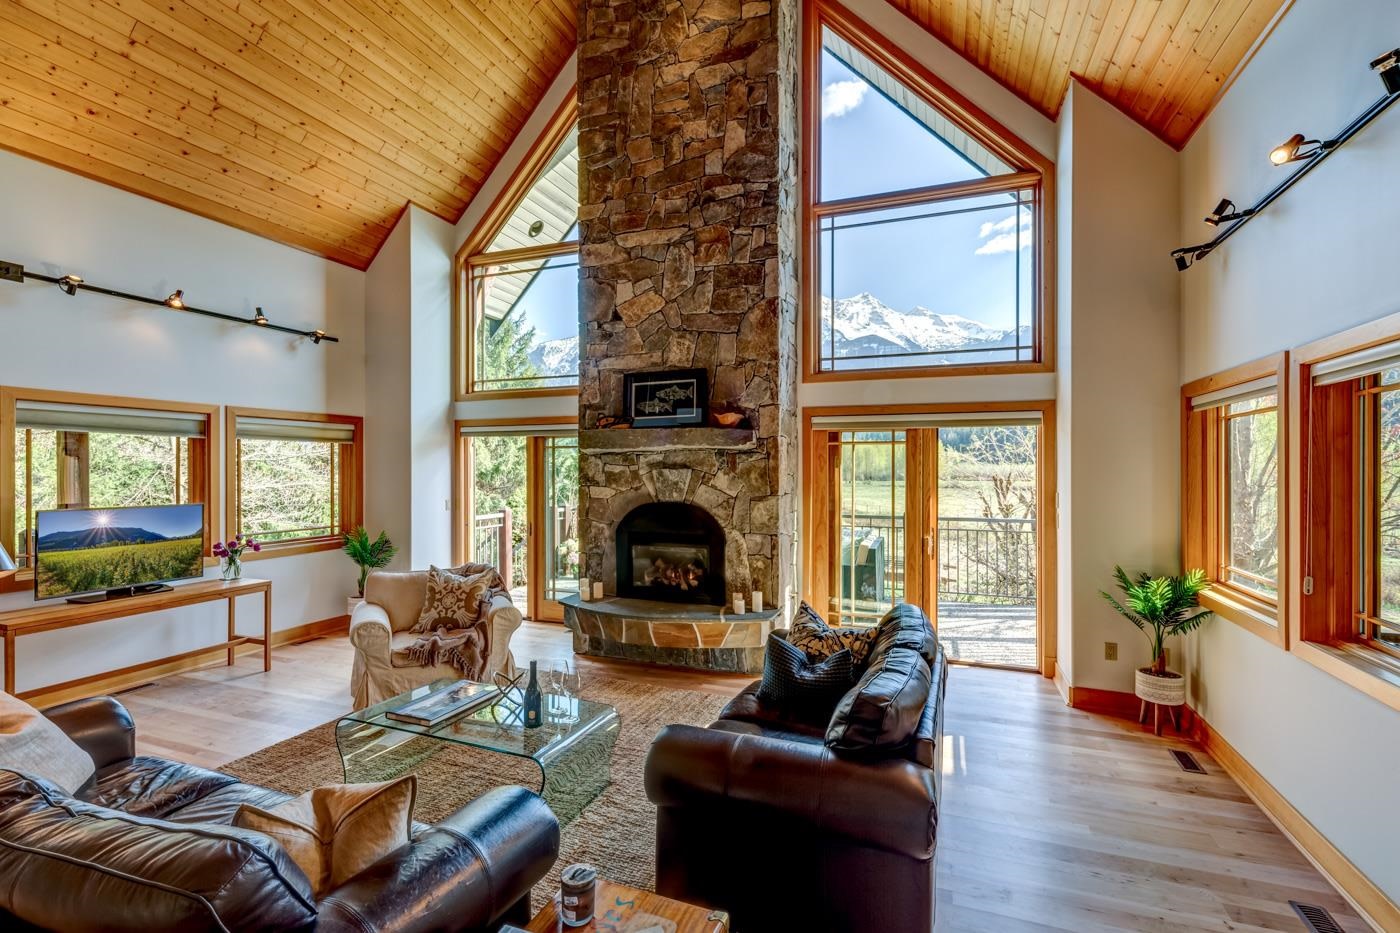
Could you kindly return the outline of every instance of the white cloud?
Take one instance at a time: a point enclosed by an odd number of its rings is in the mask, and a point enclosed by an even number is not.
[[[840,117],[854,110],[862,104],[870,85],[860,80],[843,80],[824,85],[822,93],[822,120]]]
[[[978,236],[985,241],[975,251],[975,255],[992,255],[1016,251],[1018,245],[1017,226],[1017,218],[1013,216],[1000,221],[982,223]],[[1020,216],[1019,243],[1020,250],[1029,249],[1032,243],[1032,228],[1029,213]]]

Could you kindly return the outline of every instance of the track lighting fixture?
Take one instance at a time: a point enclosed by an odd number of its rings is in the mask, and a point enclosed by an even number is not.
[[[1386,93],[1392,95],[1400,94],[1400,47],[1372,61],[1370,67],[1379,74],[1382,80]]]
[[[325,342],[339,342],[338,338],[327,334],[324,330],[307,331],[271,323],[260,306],[256,308],[256,315],[251,319],[192,306],[185,303],[182,290],[177,290],[164,299],[144,296],[86,283],[82,277],[71,273],[57,277],[25,270],[22,264],[16,262],[0,261],[0,280],[23,283],[27,279],[56,285],[66,294],[72,296],[79,290],[89,291],[129,301],[170,308],[197,315],[214,318],[233,323],[260,326],[267,329],[311,339],[316,345]]]
[[[1252,216],[1253,210],[1237,211],[1233,202],[1228,199],[1221,199],[1213,211],[1204,218],[1205,223],[1212,226],[1217,226],[1222,223],[1232,222]]]
[[[1171,256],[1178,270],[1184,272],[1196,261],[1202,259],[1283,194],[1365,128],[1400,98],[1400,48],[1373,60],[1369,66],[1380,75],[1385,85],[1386,93],[1368,107],[1332,137],[1324,140],[1307,139],[1301,133],[1295,134],[1268,155],[1274,166],[1298,162],[1298,168],[1290,173],[1249,208],[1239,211],[1229,199],[1222,199],[1204,221],[1211,226],[1227,225],[1209,242],[1172,251]]]

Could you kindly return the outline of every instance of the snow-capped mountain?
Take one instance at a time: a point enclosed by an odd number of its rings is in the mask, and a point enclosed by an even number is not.
[[[890,360],[891,364],[937,364],[982,362],[1007,359],[1008,354],[964,352],[941,354],[936,351],[962,351],[1016,347],[1017,330],[994,328],[962,316],[937,313],[921,306],[906,312],[893,310],[869,292],[836,301],[833,315],[830,299],[823,298],[822,346],[830,352],[833,321],[835,328],[835,358],[931,352],[929,356],[917,359]],[[1020,328],[1020,343],[1024,346],[1030,344],[1031,332],[1029,325]],[[879,361],[866,359],[863,365],[879,365]]]
[[[822,346],[830,353],[833,319],[835,326],[835,358],[860,357],[862,367],[879,367],[883,361],[869,358],[898,354],[916,353],[928,355],[891,358],[887,365],[940,365],[957,363],[1002,362],[1015,358],[1012,353],[990,351],[1031,345],[1032,334],[1029,324],[1017,329],[993,327],[959,315],[937,313],[920,306],[906,312],[896,311],[868,292],[835,301],[835,314],[831,314],[831,300],[823,298]],[[577,337],[568,337],[540,343],[530,350],[529,359],[542,376],[577,373],[579,355]]]
[[[573,374],[577,372],[579,361],[578,338],[574,336],[544,342],[537,345],[529,351],[528,358],[539,374],[545,376]]]

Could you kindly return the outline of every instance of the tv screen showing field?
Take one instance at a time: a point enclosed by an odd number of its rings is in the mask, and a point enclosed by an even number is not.
[[[165,506],[41,511],[36,516],[36,595],[39,599],[67,596],[201,576],[203,572],[203,504]]]

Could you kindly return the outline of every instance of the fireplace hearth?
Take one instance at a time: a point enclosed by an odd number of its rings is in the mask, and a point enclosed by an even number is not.
[[[681,502],[649,502],[634,508],[617,524],[616,539],[617,591],[620,596],[674,602],[725,605],[725,537],[716,519],[699,506]]]

